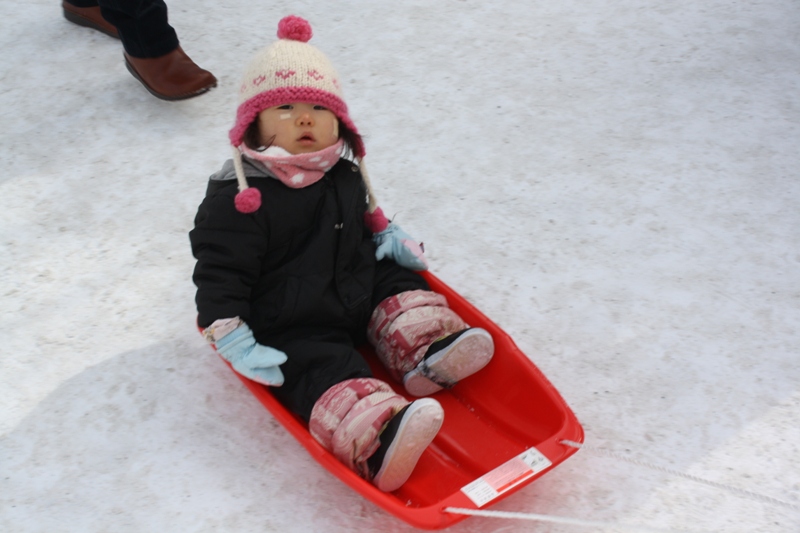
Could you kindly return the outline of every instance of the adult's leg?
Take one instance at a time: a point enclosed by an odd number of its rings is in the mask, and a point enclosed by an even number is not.
[[[111,35],[117,32],[123,43],[125,63],[132,75],[141,82],[152,95],[165,100],[181,100],[200,95],[216,86],[217,80],[212,74],[196,65],[182,49],[175,31],[168,22],[167,6],[163,0],[70,0],[63,4],[65,17],[72,22],[103,31]]]
[[[175,50],[179,45],[177,34],[168,21],[168,11],[166,3],[162,0],[97,0],[104,18],[118,29],[125,50],[128,55],[135,58],[155,58],[163,56]]]

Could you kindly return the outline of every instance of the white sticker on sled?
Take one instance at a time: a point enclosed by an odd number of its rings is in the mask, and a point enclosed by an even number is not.
[[[548,467],[553,463],[535,448],[531,448],[460,489],[477,507],[481,507]]]

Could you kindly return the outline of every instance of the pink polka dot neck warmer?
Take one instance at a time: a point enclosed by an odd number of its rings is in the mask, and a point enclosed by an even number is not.
[[[282,148],[273,146],[263,151],[252,150],[243,144],[239,147],[243,155],[259,163],[266,168],[268,172],[290,188],[304,188],[317,182],[336,164],[344,152],[344,142],[340,140],[335,144],[321,151],[293,155]]]

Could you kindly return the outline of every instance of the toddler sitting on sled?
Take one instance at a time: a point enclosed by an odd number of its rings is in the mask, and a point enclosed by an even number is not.
[[[282,404],[308,422],[311,435],[347,466],[385,492],[396,490],[409,478],[419,458],[441,427],[445,413],[433,397],[409,401],[375,378],[356,347],[368,340],[393,378],[402,383],[409,396],[424,397],[450,386],[483,368],[493,356],[493,340],[486,330],[469,327],[415,271],[428,268],[420,246],[377,208],[363,161],[365,148],[342,97],[340,80],[326,56],[308,43],[312,31],[307,21],[290,15],[279,22],[278,41],[259,52],[250,62],[240,88],[236,121],[229,135],[234,155],[210,179],[206,196],[199,208],[190,239],[196,262],[193,279],[197,287],[198,322],[205,337],[239,374],[269,386]]]

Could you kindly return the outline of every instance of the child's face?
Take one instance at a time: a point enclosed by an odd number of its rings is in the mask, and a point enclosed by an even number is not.
[[[334,113],[321,106],[307,103],[292,103],[264,109],[259,115],[259,132],[262,143],[267,144],[273,139],[271,145],[280,147],[292,154],[315,152],[329,147],[335,144],[339,139],[338,120]]]

